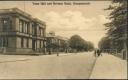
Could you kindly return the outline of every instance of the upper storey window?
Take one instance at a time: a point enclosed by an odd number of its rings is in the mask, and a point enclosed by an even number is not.
[[[3,22],[4,25],[7,25],[8,24],[8,20],[4,19]]]
[[[32,33],[33,35],[37,35],[37,24],[33,23],[32,26]]]
[[[19,22],[19,31],[22,32],[22,26],[23,28],[22,24],[23,26],[23,21],[21,19]]]
[[[19,23],[19,31],[23,33],[29,33],[29,27],[30,25],[28,24],[30,23],[23,20],[20,20]]]
[[[4,31],[10,31],[11,29],[11,22],[12,24],[11,20],[8,19],[10,18],[2,18],[3,30]]]

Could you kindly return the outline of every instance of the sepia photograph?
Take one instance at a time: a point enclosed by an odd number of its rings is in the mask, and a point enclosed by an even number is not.
[[[128,43],[127,42],[127,32],[128,34],[127,25],[127,0],[0,0],[0,80],[7,79],[12,79],[10,80],[19,79],[128,79],[127,74],[127,62],[128,58],[127,47]]]

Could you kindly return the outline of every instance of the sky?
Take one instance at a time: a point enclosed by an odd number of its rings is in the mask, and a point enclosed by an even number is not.
[[[30,14],[34,17],[46,22],[47,28],[46,27],[47,33],[53,31],[57,34],[55,35],[63,36],[69,38],[73,35],[77,34],[78,35],[79,35],[84,39],[93,43],[96,48],[98,44],[98,43],[103,36],[104,38],[106,32],[104,24],[110,21],[107,18],[110,12],[109,11],[105,11],[103,10],[109,6],[111,2],[109,1],[84,1],[84,3],[91,3],[88,5],[33,5],[33,3],[40,3],[44,2],[44,1],[0,1],[0,9],[3,9],[12,8],[16,7]],[[48,2],[49,1],[45,1],[47,4]],[[73,3],[72,1],[71,3]]]

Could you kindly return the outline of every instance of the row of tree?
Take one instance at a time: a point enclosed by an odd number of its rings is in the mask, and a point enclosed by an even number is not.
[[[121,40],[115,41],[107,36],[108,37],[103,37],[99,43],[98,45],[101,50],[107,50],[111,51],[112,50],[116,50],[117,52],[121,52],[122,49],[124,49],[124,44],[123,43],[125,42],[119,41]]]
[[[127,26],[127,0],[113,0],[111,5],[106,9],[104,10],[111,10],[111,13],[109,14],[109,18],[111,22],[105,24],[107,31],[107,37],[102,38],[100,42],[99,43],[99,48],[104,49],[117,49],[119,52],[123,50],[123,49],[127,50],[127,31],[128,33]]]
[[[58,42],[59,41],[55,40],[57,38],[52,38],[53,40],[49,39],[52,40],[46,44],[48,45],[46,46],[49,53],[50,55],[52,51],[53,52],[75,52],[88,51],[92,51],[94,48],[93,42],[92,44],[90,41],[87,41],[82,38],[78,35],[73,35],[70,39],[65,41],[66,40],[62,40]],[[54,42],[52,41],[54,40]]]
[[[92,51],[94,48],[93,42],[92,44],[90,41],[87,41],[82,38],[78,35],[73,35],[69,40],[69,44],[70,48],[76,50],[77,52],[84,51]]]

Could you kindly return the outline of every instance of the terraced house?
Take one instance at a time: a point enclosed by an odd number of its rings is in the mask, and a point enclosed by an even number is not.
[[[34,18],[30,15],[27,13],[20,10],[16,8],[11,8],[13,9],[1,9],[0,12],[0,49],[1,53],[6,54],[36,54],[36,53],[40,54],[44,54],[46,49],[45,50],[46,40],[45,38],[46,34],[46,26],[45,22],[42,21],[38,19]]]

